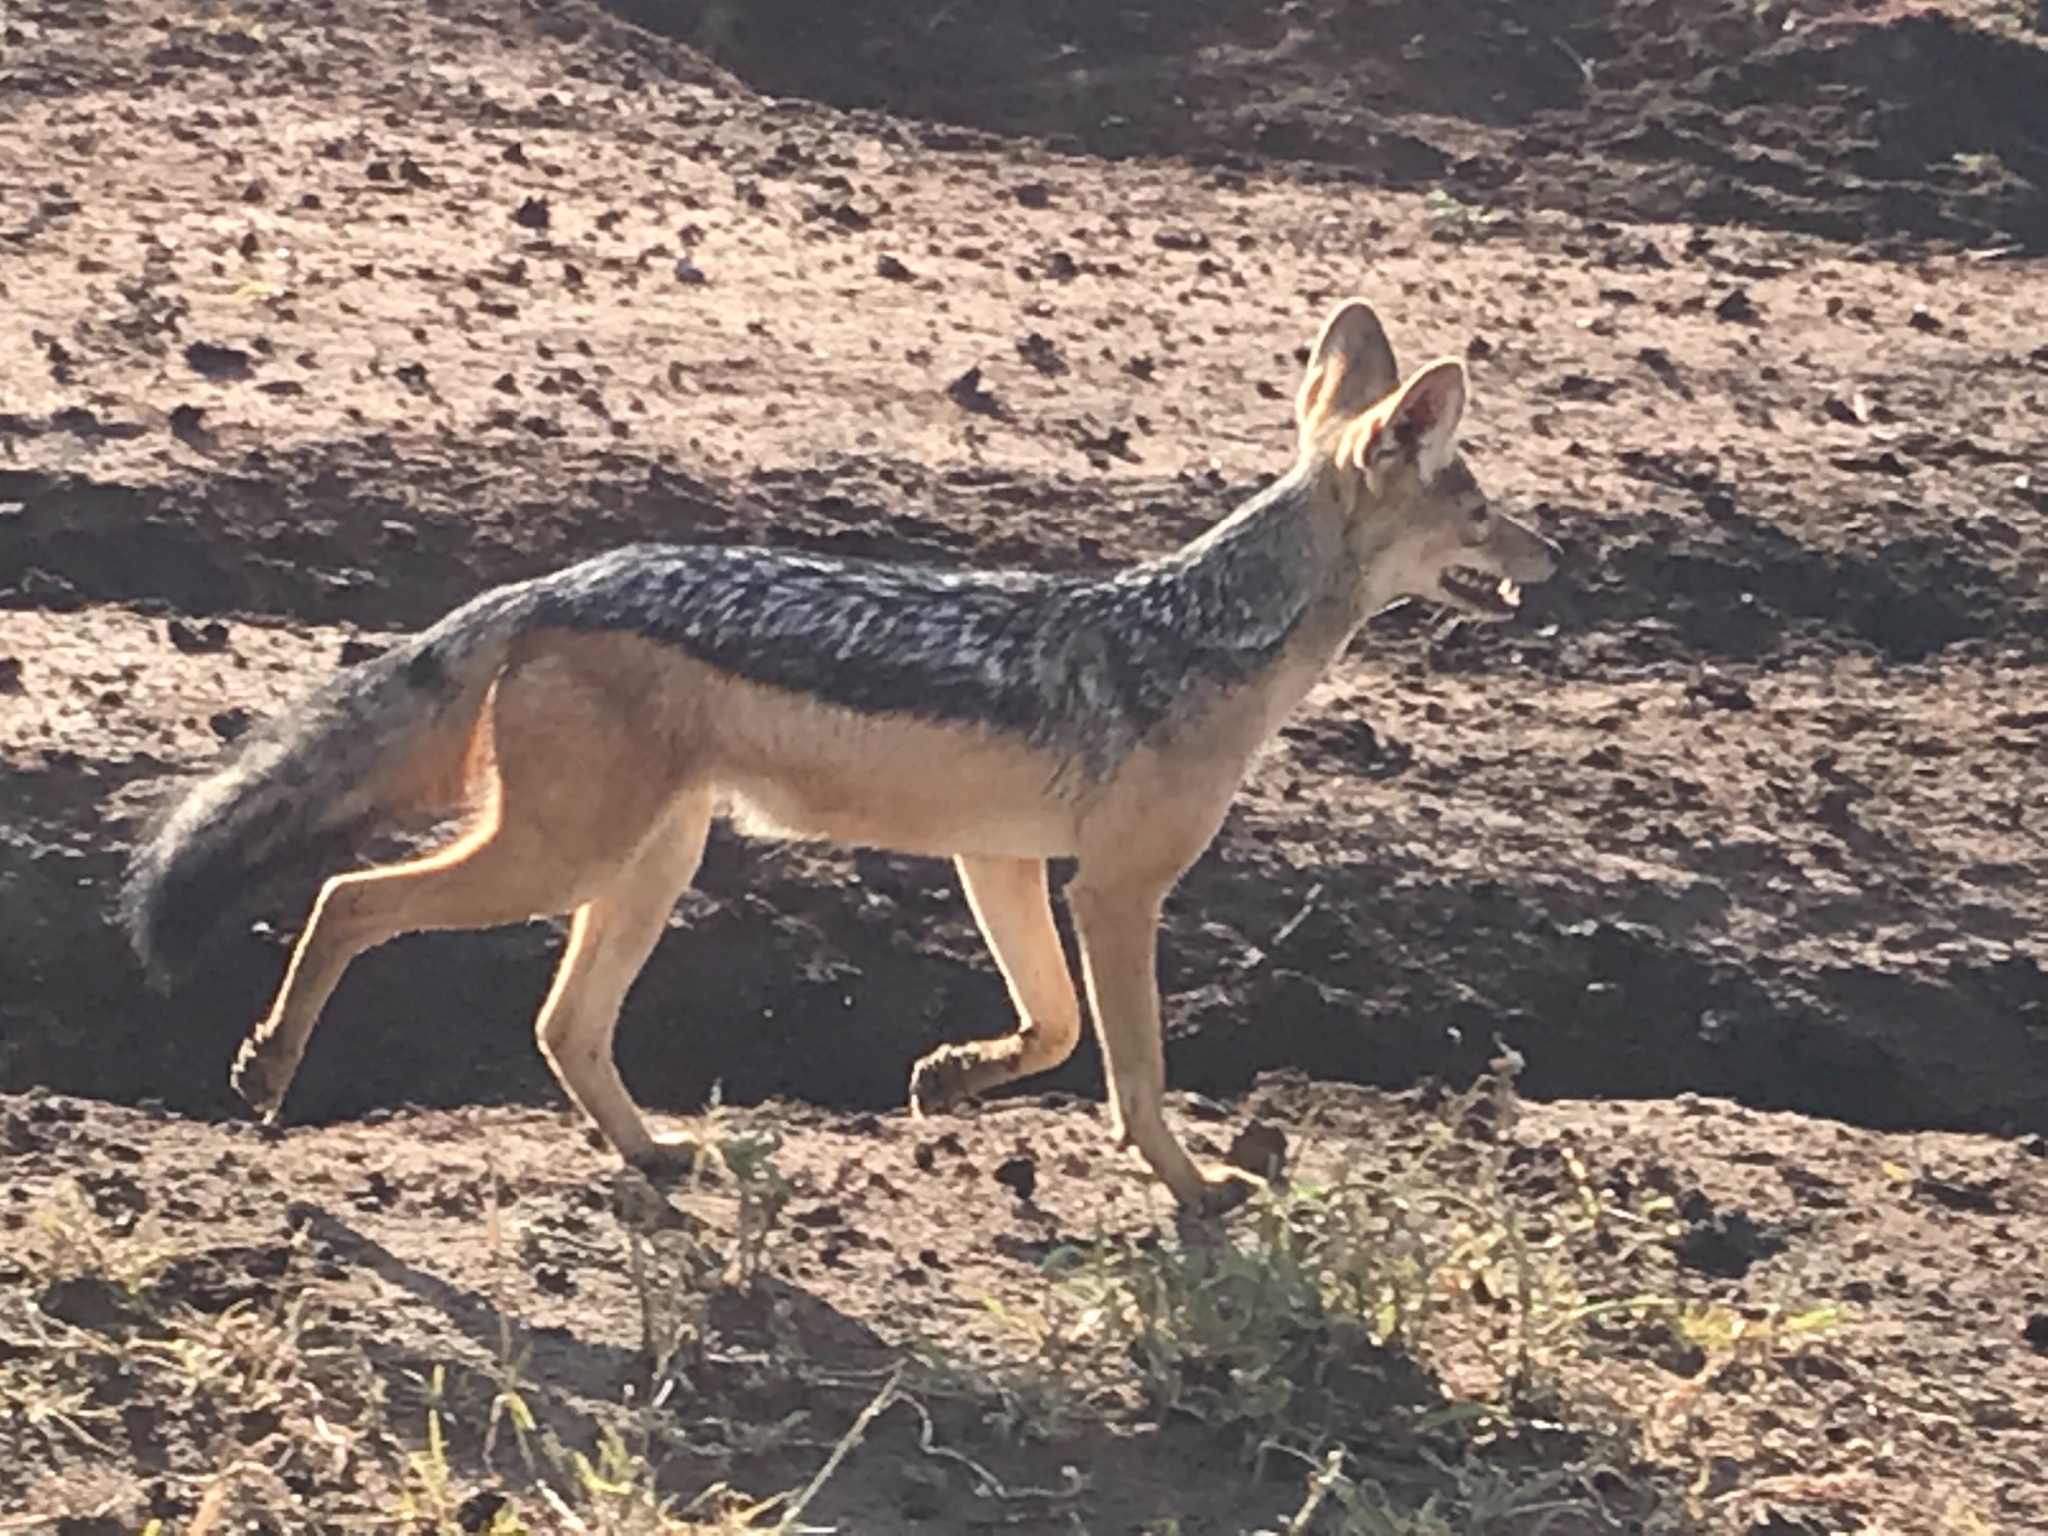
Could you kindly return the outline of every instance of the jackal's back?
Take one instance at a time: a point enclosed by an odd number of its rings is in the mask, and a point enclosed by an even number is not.
[[[944,723],[987,725],[1078,756],[1093,770],[1105,768],[1183,706],[1192,691],[1237,682],[1270,663],[1292,634],[1311,598],[1307,537],[1280,494],[1269,493],[1207,545],[1102,577],[1011,571],[956,570],[741,547],[640,545],[622,548],[534,584],[521,606],[524,626],[636,632],[740,677],[868,714],[896,713]]]

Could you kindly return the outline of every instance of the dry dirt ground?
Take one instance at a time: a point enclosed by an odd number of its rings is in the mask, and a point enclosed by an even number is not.
[[[911,3],[177,5],[5,0],[0,19],[0,1081],[6,1108],[0,1530],[644,1523],[614,1486],[741,1501],[802,1487],[898,1366],[906,1373],[802,1517],[848,1529],[1283,1530],[1333,1443],[1351,1448],[1298,1530],[2032,1531],[2047,1528],[2044,817],[2048,817],[2048,36],[2029,5],[1583,0],[1093,6]],[[1159,1197],[1102,1148],[1092,1050],[1040,1086],[1074,1096],[913,1128],[898,1113],[909,1063],[936,1042],[1002,1028],[1006,1007],[947,871],[915,860],[720,840],[628,1010],[621,1059],[652,1107],[747,1104],[703,1234],[657,1233],[565,1121],[527,1033],[553,929],[403,941],[356,967],[315,1042],[278,1142],[235,1123],[225,1063],[274,984],[313,872],[277,893],[203,977],[150,995],[107,920],[127,836],[177,776],[332,667],[487,585],[636,537],[745,539],[939,561],[1096,567],[1169,548],[1284,468],[1299,348],[1334,297],[1378,303],[1406,362],[1456,352],[1472,366],[1474,464],[1569,551],[1515,624],[1473,632],[1409,610],[1378,620],[1266,761],[1172,907],[1164,956],[1174,1082],[1239,1104],[1186,1106],[1219,1149],[1255,1114],[1337,1181],[1244,1219],[1233,1254],[1167,1233]],[[1521,1116],[1472,1117],[1421,1084],[1472,1082],[1500,1043],[1520,1054]]]

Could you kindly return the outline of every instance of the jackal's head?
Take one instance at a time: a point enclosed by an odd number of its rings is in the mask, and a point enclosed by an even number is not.
[[[1558,549],[1533,528],[1495,509],[1457,449],[1456,435],[1467,394],[1465,366],[1454,357],[1430,362],[1402,383],[1385,331],[1370,306],[1355,298],[1337,307],[1321,330],[1296,400],[1302,466],[1320,490],[1343,506],[1365,560],[1363,596],[1368,613],[1406,596],[1432,600],[1477,617],[1500,620],[1517,611],[1521,584],[1544,581],[1554,570]]]

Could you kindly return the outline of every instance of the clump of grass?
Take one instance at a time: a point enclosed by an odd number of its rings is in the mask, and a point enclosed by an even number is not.
[[[1259,1469],[1309,1468],[1309,1493],[1291,1529],[1426,1536],[1529,1529],[1534,1518],[1571,1515],[1576,1530],[1679,1530],[1647,1519],[1633,1482],[1614,1470],[1628,1461],[1626,1426],[1560,1428],[1556,1366],[1585,1346],[1584,1324],[1606,1306],[1582,1278],[1582,1255],[1621,1214],[1567,1150],[1558,1176],[1518,1181],[1514,1078],[1520,1059],[1505,1051],[1468,1091],[1446,1098],[1423,1142],[1391,1161],[1257,1195],[1229,1226],[1167,1242],[1108,1238],[1063,1256],[1061,1287],[1078,1302],[1073,1331],[1118,1350],[1155,1413],[1193,1419],[1233,1435]],[[1627,1516],[1609,1510],[1609,1486],[1631,1489]]]
[[[1206,1232],[1176,1243],[1111,1238],[1067,1255],[1065,1285],[1087,1301],[1083,1324],[1124,1341],[1150,1400],[1162,1409],[1245,1428],[1255,1439],[1330,1410],[1362,1391],[1372,1411],[1437,1396],[1437,1374],[1453,1375],[1485,1410],[1507,1416],[1537,1405],[1546,1383],[1545,1366],[1590,1305],[1572,1264],[1572,1248],[1601,1221],[1607,1201],[1573,1162],[1568,1180],[1535,1197],[1509,1190],[1516,1059],[1504,1056],[1466,1092],[1444,1100],[1426,1143],[1400,1160],[1257,1194],[1225,1233]]]
[[[704,1389],[721,1362],[711,1321],[712,1302],[722,1290],[756,1291],[767,1276],[772,1246],[792,1190],[774,1160],[782,1142],[772,1127],[731,1122],[714,1100],[693,1176],[673,1201],[630,1170],[616,1177],[612,1200],[626,1239],[629,1274],[638,1303],[645,1385],[628,1389],[617,1411],[588,1426],[591,1449],[576,1448],[531,1404],[535,1396],[508,1322],[501,1339],[481,1447],[482,1461],[491,1466],[508,1438],[523,1476],[522,1485],[552,1523],[532,1526],[509,1498],[493,1517],[499,1534],[557,1528],[625,1536],[753,1530],[788,1494],[763,1503],[745,1498],[719,1482],[684,1506],[659,1490],[661,1464],[679,1453],[699,1465],[767,1454],[792,1441],[804,1417],[800,1413],[766,1424],[682,1409],[716,1397]],[[424,1472],[445,1464],[445,1398],[438,1374],[428,1397]],[[448,1530],[477,1530],[473,1508]],[[422,1475],[417,1481],[430,1489],[437,1479]]]
[[[480,1458],[486,1467],[493,1464],[501,1430],[509,1426],[524,1476],[514,1481],[488,1478],[465,1495],[466,1478],[457,1468],[451,1446],[465,1416],[440,1366],[425,1381],[424,1432],[419,1446],[408,1453],[395,1516],[406,1527],[425,1536],[553,1536],[717,1536],[758,1529],[753,1520],[762,1508],[718,1485],[684,1507],[659,1490],[658,1468],[635,1424],[596,1424],[593,1447],[588,1451],[572,1446],[529,1406],[530,1385],[503,1379],[490,1400]]]

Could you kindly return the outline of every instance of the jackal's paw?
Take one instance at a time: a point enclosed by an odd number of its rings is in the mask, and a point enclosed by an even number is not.
[[[989,1075],[989,1066],[984,1053],[971,1044],[941,1046],[918,1061],[913,1069],[909,1091],[909,1105],[913,1118],[942,1113],[958,1107],[974,1096]]]
[[[656,1137],[647,1150],[626,1159],[627,1163],[655,1184],[669,1183],[688,1177],[696,1167],[700,1152],[697,1141],[688,1137]]]
[[[237,1094],[267,1122],[275,1119],[296,1064],[282,1060],[273,1042],[274,1037],[251,1035],[242,1042],[231,1069],[229,1082]]]
[[[1246,1203],[1260,1186],[1260,1181],[1238,1168],[1212,1168],[1201,1169],[1201,1184],[1192,1203],[1183,1199],[1181,1206],[1182,1214],[1194,1218],[1212,1218],[1222,1216]]]

